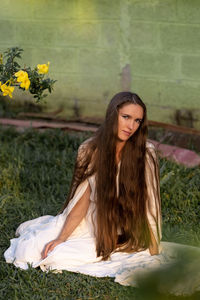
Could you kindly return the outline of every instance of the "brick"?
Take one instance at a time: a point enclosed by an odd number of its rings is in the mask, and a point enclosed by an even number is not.
[[[47,104],[43,106],[46,112],[51,111],[55,111],[59,109],[60,107],[63,111],[58,115],[64,117],[73,116],[74,112],[73,111],[73,105],[74,101],[77,97],[77,91],[79,87],[78,84],[77,75],[67,74],[64,77],[63,74],[57,73],[53,73],[52,78],[59,80],[55,83],[54,88],[54,90],[51,95],[50,93],[46,99],[47,103]]]
[[[107,103],[115,92],[120,89],[119,83],[119,78],[115,77],[114,80],[112,77],[108,76],[104,75],[105,76],[99,76],[97,74],[94,78],[94,76],[81,76],[79,83],[81,94],[82,96],[92,100],[93,102],[93,99],[101,99],[101,101],[105,101]]]
[[[59,96],[55,97],[55,93],[53,96],[53,94],[47,98],[48,105],[44,106],[44,112],[49,112],[56,111],[60,108],[61,110],[57,116],[58,116],[63,119],[68,119],[74,116],[73,105],[73,95],[69,98],[65,96],[65,98],[63,98]]]
[[[175,21],[176,19],[176,1],[174,0],[133,0],[129,3],[131,3],[130,8],[130,12],[132,19],[136,20],[140,20],[153,21],[153,22],[158,21]]]
[[[177,0],[177,15],[179,20],[184,23],[200,23],[200,1],[198,0],[189,0],[191,1],[185,0]]]
[[[33,16],[33,5],[34,1],[33,0],[27,1],[29,0],[18,0],[17,2],[14,0],[1,0],[0,15],[0,19],[10,20],[15,19],[19,19],[28,20],[32,18]]]
[[[200,78],[200,56],[183,56],[182,59],[181,67],[183,79],[185,77],[191,79],[189,78],[193,79]]]
[[[151,114],[150,114],[149,118],[154,118],[152,119],[164,122],[173,121],[174,115],[176,109],[184,108],[192,110],[195,119],[199,119],[200,105],[199,94],[199,90],[200,86],[198,82],[191,83],[182,81],[162,81],[159,79],[155,80],[152,79],[150,80],[144,77],[140,78],[133,76],[132,81],[132,91],[137,92],[146,105],[150,107]],[[156,118],[156,109],[159,108],[157,112],[159,118]],[[163,110],[162,114],[160,114],[160,110]],[[173,114],[169,112],[173,112]]]
[[[79,113],[81,117],[103,117],[105,113],[106,107],[106,105],[103,106],[98,103],[100,102],[96,102],[92,103],[87,101],[87,99],[79,99],[78,101],[79,109]],[[71,99],[66,98],[65,100],[66,101],[61,104],[62,106],[62,112],[59,113],[59,117],[66,118],[68,118],[67,119],[76,117],[76,113],[74,109],[74,99],[70,98]],[[59,107],[54,105],[51,110],[55,110]]]
[[[61,74],[55,74],[55,78],[58,78],[55,88],[55,92],[53,92],[52,96],[48,97],[48,109],[55,110],[59,107],[63,107],[63,112],[59,116],[74,116],[74,105],[76,101],[80,110],[81,116],[104,116],[105,111],[108,103],[113,95],[120,90],[116,90],[117,82],[113,83],[112,79],[105,76],[101,76],[91,77],[86,75],[84,76],[71,76],[66,74],[66,79],[65,81]]]
[[[120,40],[120,27],[118,23],[116,22],[102,22],[100,25],[100,39],[98,43],[98,46],[104,48],[113,48],[113,52],[114,51],[119,48]]]
[[[144,102],[146,104],[148,104],[153,105],[153,104],[158,102],[160,97],[159,88],[159,79],[149,79],[145,77],[138,77],[135,75],[134,74],[133,70],[132,73],[132,82],[131,87],[132,85],[132,91],[138,94]]]
[[[57,73],[53,73],[53,76],[58,80],[55,85],[54,91],[51,96],[48,97],[48,107],[50,103],[55,107],[61,105],[65,106],[65,102],[69,102],[74,105],[74,99],[77,99],[78,102],[83,109],[88,109],[93,108],[93,113],[96,106],[96,111],[98,111],[98,107],[106,107],[111,98],[116,91],[117,81],[113,82],[111,78],[104,76],[100,76],[92,77],[85,75],[76,75],[66,74],[63,78],[63,74]],[[84,106],[85,105],[88,107],[84,108]]]
[[[32,0],[31,7],[32,5],[34,19],[54,20],[55,19],[61,20],[62,19],[75,19],[77,7],[76,5],[76,1],[72,0],[61,0],[57,1],[49,0],[44,0],[36,1]]]
[[[119,63],[119,55],[117,51],[115,53],[113,50],[103,49],[90,49],[86,48],[88,49],[81,49],[80,48],[78,58],[79,56],[78,64],[80,73],[83,74],[92,74],[96,76],[96,74],[104,76],[105,74],[108,75],[114,75],[112,76],[119,74],[120,70]]]
[[[0,20],[0,37],[1,45],[8,43],[16,43],[15,27],[15,23],[8,21]]]
[[[107,106],[107,104],[101,101],[102,100],[97,98],[95,101],[91,102],[87,101],[87,99],[85,98],[83,99],[81,99],[81,115],[85,117],[104,117]]]
[[[146,50],[149,49],[154,49],[158,47],[158,24],[154,23],[150,23],[136,22],[132,20],[130,27],[129,36],[131,50],[133,48],[145,48]]]
[[[134,77],[133,75],[132,82],[132,86],[131,90],[139,95],[146,105],[147,107],[147,111],[148,119],[162,122],[166,122],[170,123],[173,121],[173,117],[175,109],[174,108],[169,106],[168,102],[164,103],[161,103],[160,96],[161,98],[160,92],[159,79],[150,79],[143,77]]]
[[[64,0],[55,1],[49,0],[42,0],[38,1],[32,0],[17,0],[17,4],[15,0],[1,0],[1,6],[0,17],[8,19],[12,19],[14,18],[26,20],[35,20],[40,19],[44,20],[65,19],[75,19],[76,10],[75,1],[69,0],[68,1]]]
[[[174,108],[161,106],[157,104],[151,105],[152,104],[147,104],[147,111],[148,119],[151,120],[161,122],[176,124],[174,117],[175,113],[175,109]]]
[[[10,6],[10,2],[5,0],[2,0],[1,3],[0,15],[0,19],[5,18],[10,14],[11,11],[12,13]]]
[[[80,76],[78,85],[79,89],[77,93],[79,99],[87,99],[87,101],[92,102],[97,102],[98,104],[102,103],[106,105],[108,104],[110,100],[113,95],[121,90],[120,85],[120,78],[115,76],[115,77],[104,74],[103,76],[99,76],[97,73],[96,76],[92,76],[85,74],[84,76]]]
[[[56,33],[55,44],[59,46],[93,46],[97,44],[99,40],[99,24],[95,24],[91,22],[67,22],[63,23],[62,21],[56,28]]]
[[[44,48],[40,47],[42,48],[35,48],[31,49],[31,62],[33,66],[35,66],[39,63],[40,64],[47,63],[49,60],[50,64],[50,68],[49,69],[50,73],[55,73],[53,72],[60,73],[70,73],[77,72],[78,68],[77,63],[77,49],[69,48],[59,48],[55,47],[51,48]]]
[[[139,78],[135,77],[133,77],[132,82],[132,91],[137,93],[139,95],[146,105],[147,109],[147,115],[149,120],[159,121],[162,122],[173,123],[173,117],[175,109],[174,108],[169,106],[167,102],[163,104],[160,99],[161,96],[160,93],[159,79],[148,79],[144,77]]]
[[[57,23],[49,22],[24,22],[18,21],[16,24],[16,28],[17,38],[18,42],[26,45],[31,46],[37,45],[42,46],[62,47],[67,46],[82,46],[87,45],[91,46],[95,45],[98,41],[99,37],[99,28],[97,24],[87,23],[65,22],[55,22]]]
[[[131,66],[132,74],[138,76],[138,75],[145,76],[154,76],[152,77],[159,76],[157,77],[163,76],[163,78],[167,78],[168,76],[172,77],[175,76],[176,68],[176,58],[174,55],[170,55],[166,53],[146,52],[139,51],[134,50],[131,54]]]
[[[100,0],[77,0],[76,4],[77,16],[80,19],[93,19],[97,20],[102,19],[116,19],[120,17],[120,0],[113,0],[109,1],[105,0],[98,1]]]
[[[176,110],[176,108],[168,105],[167,101],[166,104],[161,105],[161,104],[152,103],[147,103],[146,102],[148,119],[151,120],[168,123],[175,124],[177,124],[177,122],[175,118]],[[193,121],[193,125],[195,129],[200,129],[200,110],[192,110],[192,113],[195,120]],[[198,116],[194,114],[197,111]]]
[[[21,44],[20,43],[20,47],[24,50],[21,55],[22,59],[21,59],[18,61],[21,67],[28,66],[32,67],[32,66],[36,67],[35,66],[35,64],[33,65],[32,62],[32,53],[34,49],[30,47],[26,47],[25,45],[25,47]]]
[[[57,28],[52,24],[54,23],[34,22],[27,22],[19,21],[17,22],[16,23],[16,38],[19,44],[22,44],[28,46],[48,46],[52,46],[56,45],[56,34]]]
[[[184,25],[162,24],[160,27],[160,32],[161,48],[165,50],[165,51],[183,53],[190,53],[199,52],[200,46],[200,25]]]
[[[164,81],[159,83],[160,87],[160,104],[164,105],[168,105],[175,108],[180,109],[180,108],[193,109],[199,109],[200,100],[199,97],[200,93],[199,95],[200,86],[199,81],[193,82],[185,81],[181,80],[172,82],[167,81],[165,83]]]
[[[52,98],[56,99],[55,106],[58,103],[64,102],[64,99],[68,98],[72,98],[76,96],[77,89],[79,88],[78,81],[79,77],[75,74],[65,74],[63,77],[63,74],[54,72],[53,74],[52,72],[52,77],[56,79],[57,81],[55,84],[53,93],[52,94]]]
[[[101,1],[97,0],[89,1],[91,0],[58,0],[60,1],[44,0],[37,1],[33,0],[18,0],[16,5],[16,0],[1,0],[1,6],[0,17],[7,18],[17,18],[21,19],[23,16],[23,20],[37,20],[35,19],[50,20],[70,19],[73,20],[75,19],[82,20],[117,19],[120,15],[120,0],[113,0],[112,3],[105,0]]]

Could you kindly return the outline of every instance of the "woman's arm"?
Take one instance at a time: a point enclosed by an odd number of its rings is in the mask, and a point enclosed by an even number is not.
[[[48,252],[52,251],[57,245],[67,240],[68,238],[80,223],[82,220],[86,215],[89,207],[90,201],[90,195],[91,191],[90,186],[89,184],[87,188],[83,195],[71,211],[67,217],[60,233],[56,239],[46,244],[42,252],[42,259],[43,259],[47,257]]]

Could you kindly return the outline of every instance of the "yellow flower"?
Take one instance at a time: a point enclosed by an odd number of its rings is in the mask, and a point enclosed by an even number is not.
[[[29,78],[24,79],[21,83],[20,86],[21,87],[26,89],[24,90],[28,90],[30,85],[30,81]]]
[[[3,93],[3,96],[7,96],[7,95],[11,98],[12,98],[12,94],[14,90],[14,87],[8,86],[5,84],[1,85],[0,87]]]
[[[22,70],[19,71],[14,74],[16,77],[27,75],[28,76],[27,72],[26,72]]]
[[[37,69],[39,74],[47,74],[49,70],[49,66],[50,62],[46,63],[48,64],[39,64],[37,65]]]
[[[18,82],[22,83],[20,85],[20,87],[27,89],[25,90],[28,90],[30,85],[30,81],[28,77],[28,73],[25,71],[21,70],[19,71],[14,74],[17,78],[17,82]]]
[[[28,79],[28,73],[25,71],[19,70],[21,71],[19,71],[14,74],[15,76],[16,78],[17,76],[17,82],[22,82],[27,79]]]

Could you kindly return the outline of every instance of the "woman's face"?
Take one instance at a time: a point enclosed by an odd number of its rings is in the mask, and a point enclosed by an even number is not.
[[[126,103],[128,104],[124,104],[118,111],[118,139],[125,142],[135,133],[139,126],[142,121],[143,117],[143,109],[140,105],[136,104]]]

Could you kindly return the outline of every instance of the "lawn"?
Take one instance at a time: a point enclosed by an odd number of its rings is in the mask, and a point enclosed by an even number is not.
[[[61,207],[67,195],[77,149],[79,145],[89,134],[67,134],[59,130],[50,130],[42,132],[31,130],[19,133],[12,129],[6,129],[0,128],[0,227],[1,231],[0,240],[1,249],[0,268],[0,299],[119,299],[145,299],[140,297],[138,290],[132,287],[124,287],[116,283],[110,278],[97,278],[65,271],[61,274],[45,273],[38,269],[31,268],[27,271],[20,270],[4,262],[3,253],[9,245],[9,239],[14,237],[15,229],[21,222],[47,214],[55,215]],[[163,227],[163,240],[179,242],[196,246],[200,246],[200,172],[199,168],[189,169],[163,159],[160,162]],[[177,298],[170,295],[169,299]]]

